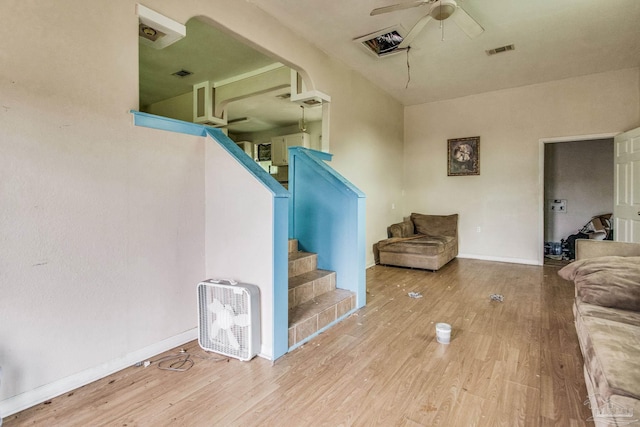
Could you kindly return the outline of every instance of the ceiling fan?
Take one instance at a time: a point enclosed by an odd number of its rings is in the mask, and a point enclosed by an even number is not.
[[[442,21],[450,18],[471,38],[477,37],[485,30],[453,0],[417,0],[373,9],[370,14],[371,16],[428,5],[429,9],[428,13],[420,19],[408,33],[397,47],[400,49],[407,48],[413,40],[429,21],[433,20]]]

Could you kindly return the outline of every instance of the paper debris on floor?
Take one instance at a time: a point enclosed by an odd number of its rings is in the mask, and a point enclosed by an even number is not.
[[[491,296],[490,294],[490,299],[493,301],[503,302],[504,298],[503,295],[499,294],[492,294]]]
[[[409,292],[408,295],[411,298],[421,298],[424,296],[421,293],[417,292]]]

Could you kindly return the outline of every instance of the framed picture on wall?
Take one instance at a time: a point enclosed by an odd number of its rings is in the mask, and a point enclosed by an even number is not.
[[[258,153],[258,161],[267,161],[271,160],[271,144],[259,144],[257,145]]]
[[[448,139],[448,176],[455,176],[480,175],[480,136],[474,137],[459,138],[453,139]]]

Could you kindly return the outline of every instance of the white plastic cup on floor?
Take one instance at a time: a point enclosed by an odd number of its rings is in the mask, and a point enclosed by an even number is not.
[[[451,331],[451,325],[446,323],[437,323],[436,326],[436,332],[437,342],[444,344],[448,344],[450,343]]]

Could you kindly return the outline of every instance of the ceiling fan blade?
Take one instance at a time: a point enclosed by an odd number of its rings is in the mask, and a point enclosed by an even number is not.
[[[411,2],[403,3],[382,7],[371,10],[370,16],[373,16],[390,12],[407,9],[420,6],[426,4],[428,0],[419,0]]]
[[[430,15],[425,15],[418,21],[405,37],[402,42],[398,45],[398,49],[407,48],[428,22],[432,19]]]
[[[465,12],[462,8],[458,7],[456,11],[452,16],[452,18],[462,31],[466,33],[469,38],[474,38],[485,32],[481,25],[475,21],[472,17]]]

